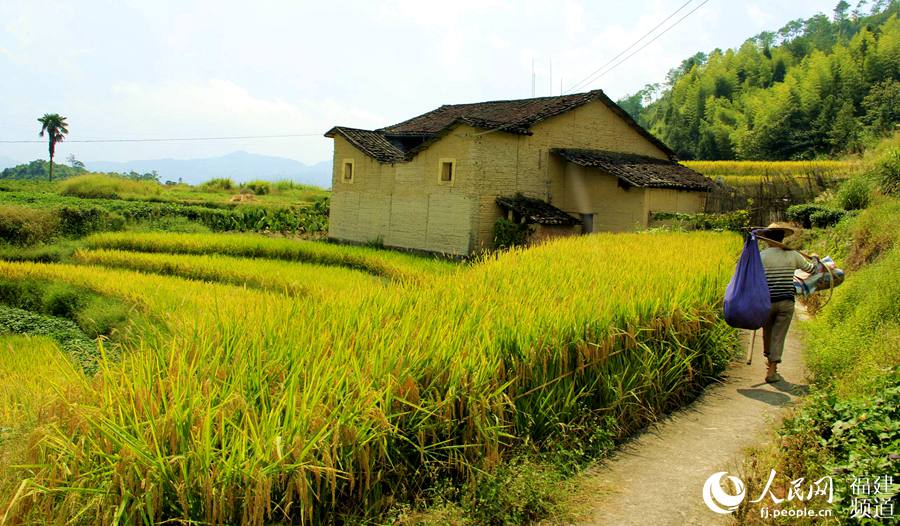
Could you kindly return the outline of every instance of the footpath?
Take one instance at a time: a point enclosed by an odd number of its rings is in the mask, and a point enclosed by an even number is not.
[[[746,365],[742,359],[729,366],[721,383],[712,385],[693,403],[658,423],[625,445],[610,459],[588,470],[583,477],[572,506],[582,526],[605,525],[692,525],[731,524],[731,517],[712,513],[702,500],[702,489],[707,477],[722,470],[736,475],[746,447],[763,444],[771,438],[771,429],[780,423],[790,404],[807,392],[805,368],[796,327],[806,314],[798,308],[785,344],[784,361],[778,369],[785,381],[774,384],[764,383],[765,360],[762,354],[761,330],[757,334],[752,366]],[[750,346],[750,332],[745,330],[744,345]]]

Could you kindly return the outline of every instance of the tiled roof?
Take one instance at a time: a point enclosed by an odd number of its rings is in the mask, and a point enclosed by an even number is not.
[[[550,117],[573,109],[593,99],[598,92],[587,92],[571,95],[514,100],[494,101],[464,104],[446,105],[408,120],[379,130],[388,133],[422,133],[431,134],[436,133],[456,123],[463,123],[480,128],[501,128],[509,133],[527,134],[529,127],[535,123]]]
[[[476,128],[518,134],[531,134],[530,128],[536,123],[571,110],[593,100],[600,101],[648,140],[668,155],[673,160],[676,155],[663,143],[636,123],[631,117],[600,90],[589,92],[560,96],[449,105],[445,105],[421,115],[397,124],[376,130],[364,130],[342,127],[331,128],[325,135],[332,138],[338,132],[365,152],[381,162],[389,163],[410,161],[418,151],[426,148],[434,141],[458,124],[467,124]]]
[[[523,196],[521,193],[511,197],[500,196],[496,198],[496,203],[504,209],[511,210],[520,216],[525,217],[527,222],[545,225],[573,225],[578,223],[577,219],[556,207],[542,200]]]
[[[381,132],[343,127],[334,127],[325,134],[326,137],[334,137],[335,133],[343,136],[358,148],[375,159],[383,163],[390,163],[403,162],[407,161],[406,152],[403,148],[402,144],[393,142]]]
[[[556,148],[551,150],[552,153],[578,165],[602,169],[619,178],[630,185],[639,187],[666,188],[707,191],[712,187],[711,181],[702,175],[676,162],[641,155],[601,150]]]

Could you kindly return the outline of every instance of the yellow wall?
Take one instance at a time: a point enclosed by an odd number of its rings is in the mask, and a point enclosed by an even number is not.
[[[493,224],[501,214],[493,199],[499,195],[512,195],[519,192],[532,197],[543,199],[568,212],[580,212],[571,195],[573,190],[567,187],[566,162],[548,152],[553,148],[584,148],[636,153],[667,160],[666,154],[599,101],[592,101],[574,110],[541,122],[532,127],[533,136],[526,136],[497,132],[476,136],[474,143],[482,175],[477,183],[481,200],[474,221],[476,247],[490,247]],[[612,230],[634,229],[634,223],[645,217],[642,189],[633,189],[626,193],[617,189],[615,178],[607,175],[592,183],[592,208],[595,214],[595,231],[598,224],[598,217],[608,217],[605,223]],[[626,215],[617,218],[619,212]],[[647,225],[644,219],[640,226]]]
[[[595,214],[594,229],[619,231],[647,227],[650,211],[677,211],[692,212],[702,210],[702,194],[664,190],[633,188],[626,190],[619,186],[615,177],[597,170],[583,170],[549,153],[550,148],[586,148],[635,153],[665,159],[665,153],[617,116],[602,102],[592,101],[579,108],[532,126],[533,136],[515,135],[500,131],[490,132],[461,125],[417,155],[411,162],[383,165],[365,155],[338,134],[335,138],[334,172],[329,234],[332,238],[362,242],[380,239],[387,245],[455,254],[467,254],[492,246],[492,229],[501,212],[495,201],[496,197],[520,193],[545,200],[570,213],[584,212],[586,207]],[[456,160],[456,176],[452,185],[439,183],[439,162],[443,157]],[[342,160],[354,158],[356,175],[352,184],[340,181]],[[581,185],[588,198],[588,205],[580,204],[577,197]],[[583,171],[580,178],[573,176],[573,168]]]
[[[475,200],[470,187],[473,177],[472,144],[462,127],[429,147],[408,163],[382,164],[372,159],[339,135],[334,136],[334,161],[329,238],[359,242],[380,240],[387,246],[417,249],[459,255],[469,254],[471,250],[471,216]],[[456,172],[452,183],[439,181],[439,164],[442,159],[454,159]],[[344,159],[354,159],[355,173],[353,183],[342,181],[341,171]]]
[[[704,211],[706,203],[706,193],[681,190],[653,188],[648,190],[646,204],[646,211],[648,216],[655,212],[666,212],[695,213]]]

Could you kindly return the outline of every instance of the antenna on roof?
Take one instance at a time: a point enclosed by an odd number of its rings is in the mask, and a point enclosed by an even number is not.
[[[553,86],[552,79],[552,58],[553,57],[549,58],[549,96],[552,96],[552,90]]]
[[[535,75],[534,66],[535,62],[533,57],[532,62],[532,73],[531,77],[532,82],[531,91],[531,96],[535,98]]]

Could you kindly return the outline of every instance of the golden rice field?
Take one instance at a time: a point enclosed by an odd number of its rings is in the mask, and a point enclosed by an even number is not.
[[[837,178],[844,178],[860,169],[860,161],[822,160],[816,161],[681,161],[682,164],[698,172],[714,179],[718,177],[732,178],[745,177],[762,178],[780,176],[787,176],[797,178],[804,178],[808,176],[814,176]]]
[[[68,283],[133,303],[153,314],[161,325],[125,345],[122,362],[105,362],[93,379],[73,381],[63,361],[40,358],[26,366],[64,385],[51,400],[32,396],[38,410],[15,404],[23,395],[0,396],[1,411],[30,411],[37,416],[28,440],[35,447],[17,452],[16,485],[0,497],[0,516],[16,521],[143,524],[164,522],[222,524],[317,523],[343,514],[379,511],[401,496],[417,493],[436,472],[463,482],[501,462],[505,451],[527,439],[540,442],[572,424],[600,416],[613,422],[621,437],[684,402],[719,372],[733,351],[734,335],[719,318],[719,302],[741,246],[740,237],[725,232],[602,234],[559,240],[538,247],[499,254],[468,266],[383,251],[225,234],[122,234],[95,236],[77,257],[79,264],[0,263],[2,276]],[[396,280],[359,275],[358,269]],[[0,382],[18,384],[15,373]]]
[[[242,257],[282,260],[338,266],[361,270],[388,278],[402,280],[408,279],[415,280],[424,273],[439,273],[452,269],[454,265],[442,259],[420,257],[400,252],[353,246],[342,246],[326,243],[269,237],[252,234],[198,234],[144,233],[137,235],[125,232],[108,232],[87,237],[86,244],[89,248],[116,249],[138,251],[189,254],[213,254]]]
[[[123,268],[159,274],[183,277],[188,279],[244,285],[294,295],[313,295],[323,298],[342,292],[352,294],[364,289],[379,290],[385,279],[357,270],[335,266],[266,259],[255,259],[214,255],[201,255],[141,252],[103,249],[78,250],[73,256],[78,262],[89,265]]]

